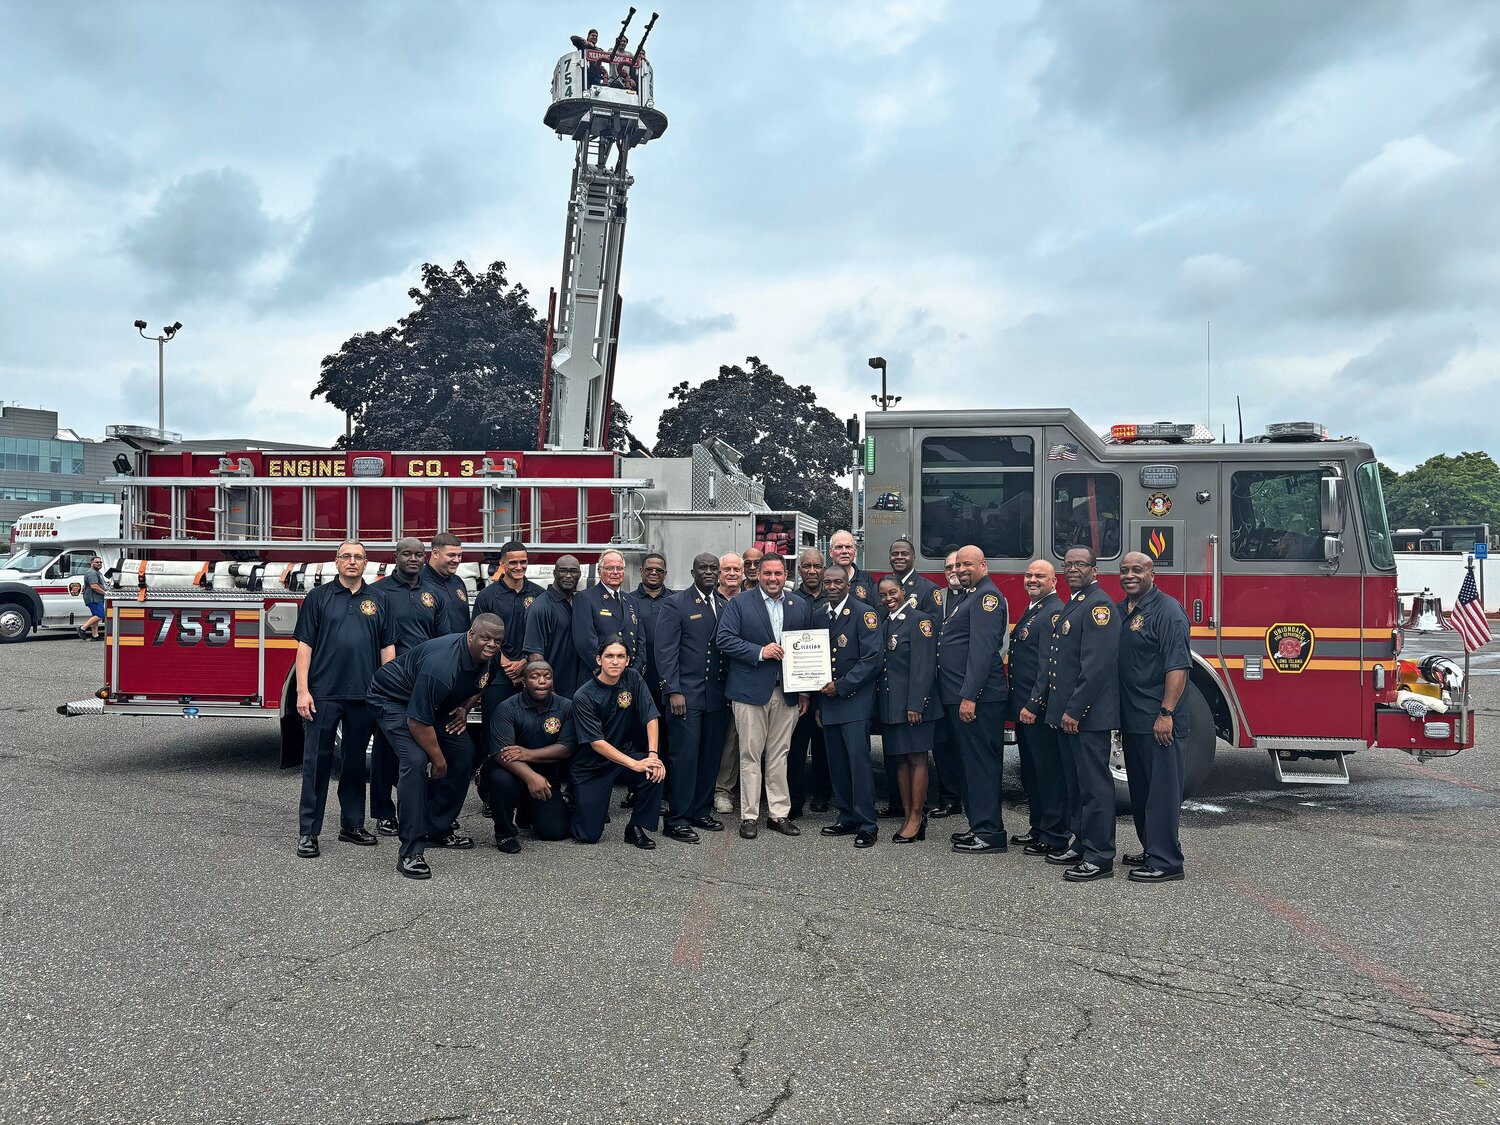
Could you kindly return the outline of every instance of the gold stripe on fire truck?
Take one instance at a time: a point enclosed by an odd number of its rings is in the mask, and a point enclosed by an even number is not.
[[[1390,640],[1390,628],[1336,628],[1314,627],[1314,632],[1319,640]],[[1228,638],[1263,638],[1271,624],[1262,626],[1240,627],[1225,627],[1217,634],[1211,627],[1201,626],[1192,626],[1191,633],[1192,638],[1209,638],[1218,635]]]
[[[1341,671],[1373,670],[1376,666],[1389,666],[1390,660],[1372,660],[1362,661],[1355,659],[1315,659],[1307,662],[1304,670]],[[1244,665],[1244,657],[1226,657],[1223,661],[1224,666],[1233,669],[1242,669]]]

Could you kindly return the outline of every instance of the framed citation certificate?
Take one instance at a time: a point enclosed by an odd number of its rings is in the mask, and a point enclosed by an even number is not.
[[[832,678],[830,637],[827,628],[801,631],[784,631],[781,643],[784,653],[781,664],[783,691],[790,693],[818,693]]]

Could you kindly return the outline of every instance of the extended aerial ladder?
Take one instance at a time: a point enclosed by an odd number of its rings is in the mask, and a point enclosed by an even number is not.
[[[543,120],[561,136],[575,141],[576,151],[565,234],[561,285],[551,304],[538,445],[553,449],[601,449],[606,447],[620,306],[619,279],[627,212],[627,192],[633,181],[626,171],[631,149],[663,134],[668,118],[654,107],[653,75],[643,49],[658,15],[653,13],[637,48],[631,53],[621,44],[636,9],[631,7],[615,42],[621,49],[602,49],[585,43],[557,61],[552,82],[553,101]]]

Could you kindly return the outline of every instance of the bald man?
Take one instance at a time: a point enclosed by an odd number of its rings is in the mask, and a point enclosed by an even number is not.
[[[1008,615],[1007,603],[989,577],[985,558],[978,546],[966,545],[957,552],[957,574],[966,592],[953,613],[943,624],[938,656],[938,685],[952,744],[956,747],[962,771],[963,801],[969,817],[969,831],[952,833],[953,850],[973,854],[1000,853],[1007,849],[1001,806],[1004,724],[1008,716],[1008,688],[1002,661]]]
[[[1057,731],[1038,721],[1044,710],[1053,629],[1063,613],[1064,604],[1056,591],[1058,576],[1052,562],[1038,558],[1029,564],[1022,579],[1030,602],[1012,629],[1008,663],[1013,721],[1016,729],[1022,783],[1028,799],[1030,832],[1011,837],[1010,843],[1022,845],[1025,855],[1043,856],[1065,852],[1070,842],[1067,795]]]
[[[1179,817],[1183,792],[1188,713],[1184,699],[1191,665],[1189,620],[1181,605],[1155,587],[1154,563],[1145,553],[1130,552],[1121,560],[1121,586],[1126,596],[1118,604],[1122,622],[1119,646],[1120,728],[1134,823],[1143,850],[1122,857],[1132,881],[1154,883],[1180,880],[1183,876],[1184,860],[1179,835]]]

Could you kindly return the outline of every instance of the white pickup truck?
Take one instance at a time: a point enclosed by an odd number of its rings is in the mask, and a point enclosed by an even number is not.
[[[71,629],[83,623],[89,615],[83,601],[84,575],[93,556],[102,554],[101,542],[119,538],[120,505],[91,503],[62,505],[27,514],[16,521],[12,536],[12,555],[0,560],[0,643],[20,642],[39,629]]]

